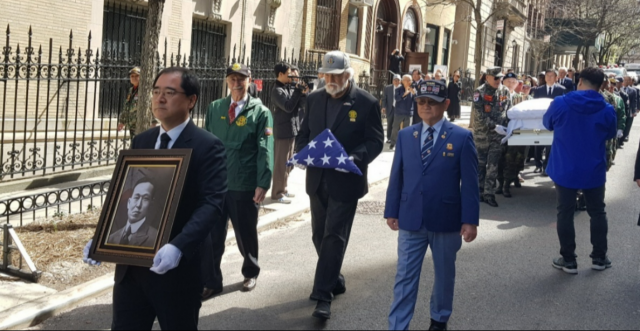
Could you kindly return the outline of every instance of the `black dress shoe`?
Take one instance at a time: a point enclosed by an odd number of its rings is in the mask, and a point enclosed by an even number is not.
[[[447,330],[447,323],[445,323],[437,322],[432,319],[431,322],[431,326],[430,324],[429,330],[434,330],[438,331],[443,330]]]
[[[242,292],[249,292],[254,290],[257,284],[257,278],[246,278],[243,284]]]
[[[543,170],[541,176],[544,177],[549,177],[549,176],[546,171],[546,170],[547,169]]]
[[[487,199],[486,197],[484,202],[493,207],[498,207],[498,204],[493,197],[488,197]]]
[[[540,173],[542,172],[542,168],[538,167],[536,167],[536,170],[535,168],[534,173]]]
[[[510,187],[507,185],[506,184],[503,190],[503,196],[507,198],[511,198],[512,196],[512,194],[510,192]]]
[[[346,283],[343,275],[340,275],[336,286],[332,292],[333,295],[335,296],[343,294],[346,292]]]
[[[205,301],[214,297],[222,293],[223,291],[223,289],[221,288],[217,289],[213,289],[205,288],[202,294],[202,301]]]
[[[331,317],[331,302],[323,301],[318,301],[316,308],[312,315],[314,317],[323,320],[329,320]]]

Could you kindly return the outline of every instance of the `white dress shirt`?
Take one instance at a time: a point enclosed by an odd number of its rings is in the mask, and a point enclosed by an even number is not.
[[[446,119],[444,117],[432,127],[435,130],[433,134],[434,136],[433,143],[435,148],[435,145],[442,129],[442,127]],[[427,123],[423,121],[423,129],[421,137],[421,148],[424,146],[426,141],[428,137],[428,130],[430,127]]]
[[[164,133],[166,133],[170,136],[171,140],[169,141],[167,149],[171,149],[175,142],[179,137],[191,119],[189,117],[185,122],[167,132],[161,125],[160,128],[160,133],[159,133],[155,147],[155,150],[160,149],[161,143],[161,138]]]
[[[395,109],[396,104],[395,95],[398,88],[400,88],[401,84],[397,86],[394,86],[393,97],[393,106]]]
[[[552,86],[548,86],[547,84],[547,88],[548,96],[550,96],[554,93],[553,92],[554,87]]]
[[[242,111],[248,100],[249,95],[247,93],[242,100],[238,101],[235,110],[235,118],[237,118]],[[236,101],[231,100],[232,104]]]
[[[146,218],[143,219],[133,224],[130,223],[130,221],[128,221],[124,229],[123,236],[127,233],[128,229],[131,228],[131,235],[136,234],[142,226],[146,220]]]

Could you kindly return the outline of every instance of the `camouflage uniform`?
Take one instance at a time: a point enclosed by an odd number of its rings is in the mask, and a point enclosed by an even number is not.
[[[501,85],[496,90],[488,84],[479,87],[474,94],[474,111],[476,118],[474,132],[479,161],[479,180],[480,194],[486,198],[495,198],[496,181],[498,174],[498,168],[503,149],[501,142],[503,136],[499,135],[495,130],[496,125],[506,125],[506,112],[511,106],[510,92],[506,87]]]
[[[519,172],[523,170],[524,166],[525,152],[526,146],[508,146],[505,156],[504,185],[505,187],[509,187],[510,183],[515,183],[515,181],[519,181],[518,176]],[[511,96],[512,107],[520,103],[525,100],[529,100],[530,96],[525,97],[522,93],[513,93]]]
[[[616,111],[618,123],[618,129],[624,130],[626,123],[626,118],[624,104],[623,100],[621,98],[610,92],[605,90],[601,92],[606,101],[613,106]],[[606,146],[607,154],[607,169],[609,170],[613,164],[613,160],[615,159],[617,147],[616,138],[613,139],[607,142]]]
[[[122,111],[119,117],[119,122],[125,125],[129,129],[132,139],[135,134],[137,118],[138,92],[138,88],[131,87],[128,94],[127,99],[125,103]]]

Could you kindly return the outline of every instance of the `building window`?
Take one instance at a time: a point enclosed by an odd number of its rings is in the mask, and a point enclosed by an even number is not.
[[[451,41],[450,39],[451,35],[451,31],[447,29],[444,30],[443,45],[442,51],[443,55],[442,64],[446,66],[448,66],[449,56],[449,50]]]
[[[431,25],[427,25],[426,46],[425,50],[429,55],[430,60],[429,61],[429,66],[428,71],[433,73],[433,68],[437,61],[438,49],[438,40],[440,28],[437,26]]]
[[[365,40],[365,52],[364,56],[366,59],[370,59],[371,51],[370,53],[371,47],[372,28],[373,20],[373,11],[370,7],[367,11],[367,13],[368,11],[366,24],[367,24]]]
[[[211,22],[201,21],[194,21],[192,26],[191,45],[191,62],[199,64],[209,63],[226,58],[225,46],[226,42],[226,29],[224,25],[216,24]]]
[[[340,16],[341,0],[317,0],[316,26],[315,41],[315,48],[321,50],[335,50],[339,48]]]
[[[278,40],[276,36],[272,36],[256,33],[254,33],[252,39],[251,62],[254,63],[260,61],[265,62],[276,63],[279,57]]]
[[[104,9],[103,27],[102,52],[121,59],[131,59],[135,63],[139,63],[145,32],[147,12],[146,8],[135,7],[128,5],[117,4],[112,1],[106,1]]]
[[[359,33],[360,29],[359,18],[359,11],[358,7],[350,5],[349,8],[348,24],[347,28],[346,49],[346,53],[354,54],[358,54]]]

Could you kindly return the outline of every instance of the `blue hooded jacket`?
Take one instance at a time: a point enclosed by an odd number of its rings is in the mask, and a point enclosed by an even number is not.
[[[555,133],[549,162],[546,171],[556,184],[570,189],[589,189],[601,187],[606,183],[607,162],[606,157],[606,141],[615,138],[617,133],[617,118],[614,108],[606,102],[603,96],[597,92],[592,90],[575,91],[554,99],[544,117],[544,126]]]

